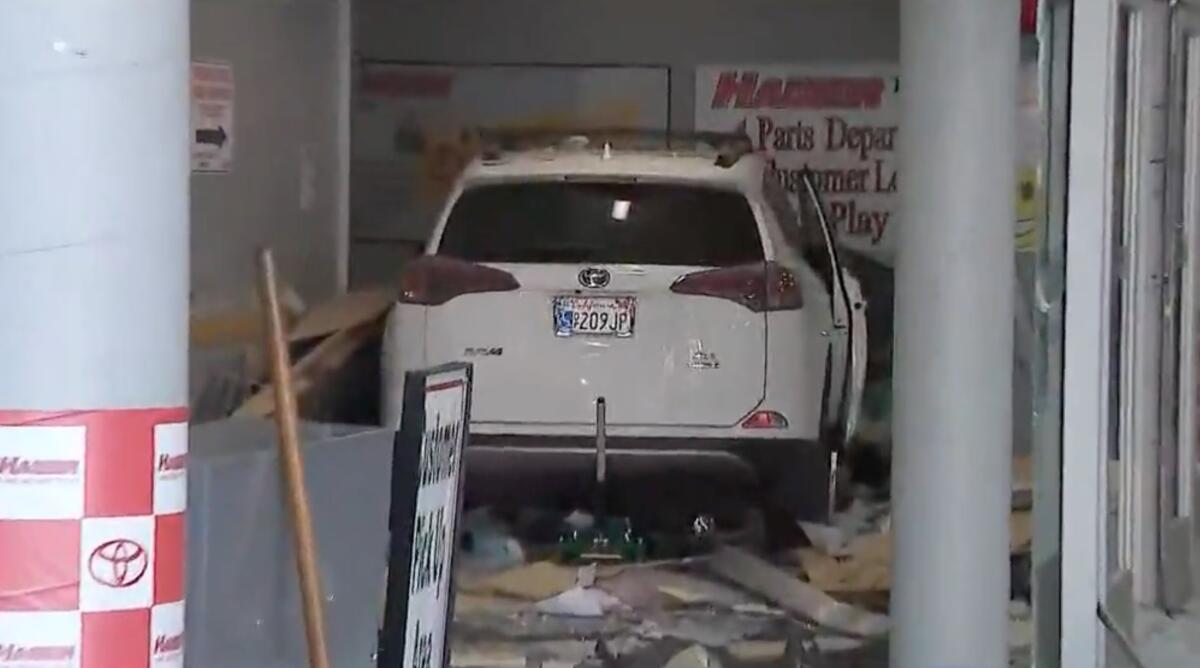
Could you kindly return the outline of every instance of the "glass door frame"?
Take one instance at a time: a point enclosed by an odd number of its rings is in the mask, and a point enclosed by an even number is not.
[[[1160,460],[1163,446],[1161,378],[1165,265],[1163,261],[1165,226],[1166,110],[1170,5],[1158,0],[1120,0],[1118,21],[1123,10],[1130,16],[1128,62],[1124,191],[1124,246],[1116,269],[1118,281],[1125,288],[1123,322],[1122,351],[1119,462],[1118,563],[1111,573],[1129,572],[1133,605],[1160,605],[1162,600],[1160,558]]]
[[[1061,656],[1062,486],[1062,390],[1066,221],[1071,66],[1072,0],[1044,0],[1040,9],[1038,27],[1040,90],[1044,136],[1042,178],[1045,193],[1041,213],[1043,225],[1034,278],[1034,323],[1032,415],[1033,423],[1033,494],[1034,538],[1032,548],[1034,643],[1033,663],[1041,668],[1058,668]]]
[[[1164,333],[1163,383],[1164,393],[1163,431],[1164,441],[1160,518],[1163,602],[1169,610],[1180,610],[1200,588],[1200,466],[1199,460],[1200,418],[1200,4],[1182,2],[1172,7],[1166,207],[1169,238],[1165,248],[1166,280],[1164,319],[1171,325]]]
[[[1129,640],[1134,603],[1157,597],[1158,431],[1161,422],[1158,403],[1161,290],[1155,299],[1154,275],[1161,263],[1162,201],[1162,121],[1156,120],[1165,88],[1165,47],[1159,57],[1155,44],[1166,44],[1167,3],[1157,0],[1076,0],[1073,6],[1070,125],[1068,147],[1066,304],[1063,381],[1062,564],[1062,613],[1061,666],[1105,666],[1113,648],[1099,617],[1113,622],[1115,636]],[[1117,491],[1116,521],[1109,525],[1110,485]],[[1110,388],[1119,387],[1122,400],[1110,404]],[[1127,43],[1121,29],[1125,15],[1130,17]],[[1110,466],[1110,452],[1118,453],[1119,466]],[[1111,359],[1114,343],[1120,357]],[[1113,167],[1120,158],[1122,173]],[[1117,549],[1110,553],[1110,537]]]

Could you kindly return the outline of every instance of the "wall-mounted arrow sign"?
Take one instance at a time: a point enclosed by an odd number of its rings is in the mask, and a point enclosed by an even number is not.
[[[231,63],[197,62],[192,64],[191,75],[192,120],[191,139],[192,168],[194,172],[215,173],[228,172],[232,169],[235,127],[234,110],[235,95],[233,69]]]
[[[195,142],[199,144],[206,144],[215,146],[219,148],[223,147],[228,139],[228,135],[222,125],[215,128],[204,128],[195,130]]]

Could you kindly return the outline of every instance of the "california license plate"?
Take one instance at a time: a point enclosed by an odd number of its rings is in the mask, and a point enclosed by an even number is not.
[[[565,337],[578,335],[628,337],[633,336],[636,307],[636,299],[632,297],[598,297],[562,296],[554,299],[553,308],[555,335]]]

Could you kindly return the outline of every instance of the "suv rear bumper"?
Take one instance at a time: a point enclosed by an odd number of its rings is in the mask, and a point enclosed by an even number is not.
[[[819,521],[827,518],[829,502],[830,453],[823,445],[807,440],[775,439],[667,438],[609,436],[606,440],[607,464],[610,480],[659,485],[664,478],[685,477],[690,479],[719,481],[750,494],[754,500],[786,512],[799,519]],[[563,487],[585,492],[594,478],[596,452],[595,437],[471,434],[467,454],[468,476],[478,482],[471,487],[485,485],[487,479],[512,478],[526,479],[518,489],[505,486],[506,497],[514,491],[523,498]]]

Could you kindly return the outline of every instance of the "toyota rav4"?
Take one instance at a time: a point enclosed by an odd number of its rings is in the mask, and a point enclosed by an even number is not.
[[[695,461],[752,471],[774,505],[799,518],[818,519],[827,512],[837,454],[854,428],[864,380],[866,357],[865,305],[857,281],[844,269],[812,179],[805,178],[797,209],[764,159],[739,136],[596,133],[554,141],[497,143],[465,170],[432,234],[426,253],[404,268],[398,305],[390,313],[384,345],[384,415],[391,425],[400,418],[404,372],[454,360],[468,360],[476,365],[468,469],[480,458],[500,459],[507,468],[556,464],[586,471],[594,465],[598,418],[611,468],[652,463],[665,469]]]

